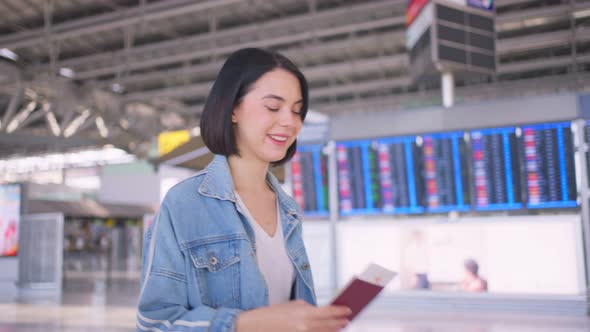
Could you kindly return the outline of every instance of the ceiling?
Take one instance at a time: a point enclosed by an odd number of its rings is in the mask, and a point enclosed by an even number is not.
[[[438,82],[417,84],[409,77],[407,52],[405,48],[405,0],[220,0],[202,1],[180,0],[0,0],[0,53],[5,48],[17,56],[16,60],[0,60],[0,157],[12,155],[111,143],[144,156],[149,149],[149,143],[160,131],[191,128],[197,125],[202,106],[224,58],[236,49],[251,46],[264,47],[280,51],[300,66],[310,83],[311,109],[329,114],[351,111],[403,109],[441,104]],[[590,87],[590,0],[496,0],[497,51],[499,59],[498,72],[492,76],[457,81],[456,100],[462,101],[567,91],[588,91]]]

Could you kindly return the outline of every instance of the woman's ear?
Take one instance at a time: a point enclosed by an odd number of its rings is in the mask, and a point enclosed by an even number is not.
[[[236,124],[237,122],[236,112],[238,111],[239,107],[239,105],[238,105],[233,108],[232,113],[231,120],[233,124]]]

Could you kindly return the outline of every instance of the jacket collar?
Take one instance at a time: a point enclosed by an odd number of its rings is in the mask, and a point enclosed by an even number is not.
[[[204,169],[204,178],[198,189],[199,193],[206,196],[222,200],[227,200],[236,203],[235,189],[228,162],[226,156],[220,155],[215,155],[211,163]],[[275,176],[271,172],[267,172],[267,181],[275,192],[277,196],[281,209],[287,213],[290,221],[297,218],[301,215],[299,207],[283,190]]]

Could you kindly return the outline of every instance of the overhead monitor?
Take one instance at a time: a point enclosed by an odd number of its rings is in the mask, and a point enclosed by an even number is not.
[[[375,150],[371,148],[371,140],[339,142],[336,145],[336,152],[338,176],[338,185],[340,214],[346,216],[360,214],[377,214],[382,212],[380,207],[382,200],[379,182],[378,174],[377,154]]]
[[[584,128],[584,132],[585,142],[586,144],[590,144],[590,121],[586,121],[586,124]],[[590,180],[590,150],[587,150],[585,154],[587,169],[586,168],[587,174],[587,178],[589,182]]]
[[[323,145],[309,145],[305,146],[299,146],[297,152],[291,161],[291,177],[293,189],[293,195],[295,199],[299,204],[306,216],[316,216],[325,217],[329,215],[329,204],[328,195],[329,191],[328,184],[327,158],[322,152]]]
[[[528,198],[527,203],[528,208],[562,208],[577,207],[577,189],[575,173],[573,140],[571,126],[569,122],[522,126],[522,148],[525,167],[527,194]]]
[[[518,152],[517,130],[516,127],[498,128],[470,131],[471,143],[471,155],[473,180],[474,208],[481,211],[490,210],[507,210],[523,208],[521,181],[521,165]]]
[[[406,137],[399,137],[378,139],[374,142],[373,147],[377,152],[380,189],[382,197],[380,207],[384,213],[397,213],[412,214],[424,212],[424,196],[422,174],[422,151],[415,136],[408,136]]]
[[[466,146],[463,132],[450,132],[446,133],[431,134],[422,136],[425,186],[426,196],[426,204],[427,212],[435,213],[455,211],[467,211],[471,209],[470,202],[469,187],[467,167],[467,159],[465,147]]]

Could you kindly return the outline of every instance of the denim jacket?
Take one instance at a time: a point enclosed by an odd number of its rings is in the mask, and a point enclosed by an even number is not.
[[[146,234],[144,246],[142,278],[136,326],[136,331],[234,331],[236,319],[240,312],[268,305],[268,290],[257,263],[254,233],[245,216],[236,203],[235,190],[226,157],[217,155],[205,169],[194,176],[176,185],[168,192],[152,225]],[[301,299],[311,304],[316,304],[313,282],[309,262],[302,238],[301,215],[299,207],[293,199],[284,193],[275,177],[268,173],[267,180],[277,195],[280,208],[280,214],[287,252],[296,272],[292,293],[292,299]]]

